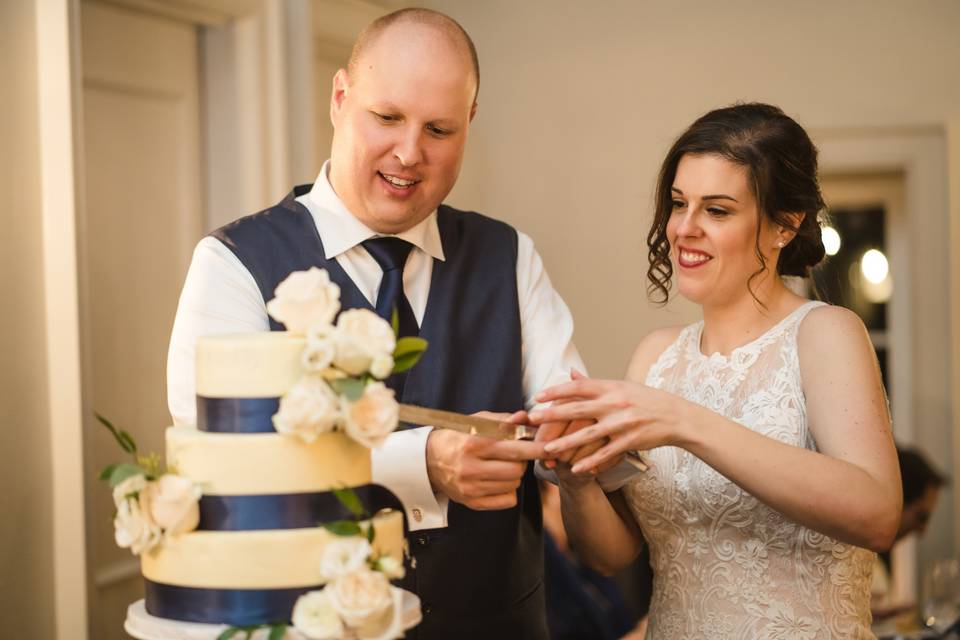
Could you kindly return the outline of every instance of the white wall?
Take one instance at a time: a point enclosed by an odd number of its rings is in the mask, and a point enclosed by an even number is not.
[[[6,150],[0,157],[0,227],[4,244],[0,254],[0,299],[4,300],[0,323],[0,451],[4,452],[4,464],[0,465],[0,511],[4,514],[0,521],[0,611],[5,637],[54,638],[53,564],[51,557],[53,542],[50,436],[48,424],[44,311],[44,286],[41,213],[34,9],[34,2],[0,3],[0,80],[5,92],[0,104],[0,137]]]

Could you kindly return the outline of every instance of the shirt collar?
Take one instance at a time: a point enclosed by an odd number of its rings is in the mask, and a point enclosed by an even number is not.
[[[324,163],[312,188],[309,192],[297,198],[310,212],[322,240],[326,259],[330,260],[351,249],[368,239],[381,235],[369,228],[353,215],[333,189],[328,178],[329,160]],[[445,257],[438,227],[436,209],[415,226],[395,235],[409,242],[435,259],[444,261]]]

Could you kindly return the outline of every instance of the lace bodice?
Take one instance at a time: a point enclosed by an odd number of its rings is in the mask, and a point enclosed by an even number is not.
[[[800,526],[765,505],[684,449],[666,446],[648,452],[655,465],[623,490],[650,548],[655,580],[648,638],[659,640],[702,638],[755,640],[818,640],[830,638],[871,638],[869,603],[873,553]],[[754,341],[726,355],[704,356],[699,349],[703,322],[686,327],[649,370],[646,384],[684,397],[764,435],[792,445],[815,450],[816,445],[808,429],[796,341],[797,330],[806,312],[823,303],[809,301]]]

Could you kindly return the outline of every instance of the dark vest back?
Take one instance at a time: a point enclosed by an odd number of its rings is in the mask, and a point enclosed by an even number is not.
[[[434,261],[431,284],[420,334],[430,345],[421,360],[408,374],[402,402],[468,413],[485,410],[509,413],[523,408],[520,319],[516,281],[517,233],[510,226],[475,213],[463,212],[442,205],[437,213],[445,261]],[[510,510],[477,512],[450,501],[447,528],[412,532],[408,539],[415,566],[409,567],[402,586],[420,595],[424,621],[407,636],[427,640],[446,638],[548,638],[544,616],[542,524],[541,503],[531,464],[518,491],[518,506]],[[322,242],[310,213],[294,199],[309,190],[310,186],[300,186],[273,208],[238,220],[211,233],[238,257],[254,278],[266,302],[272,298],[277,285],[292,272],[316,266],[327,270],[331,279],[340,286],[342,308],[373,308],[335,260],[325,260]],[[283,326],[270,318],[271,330],[283,330]]]

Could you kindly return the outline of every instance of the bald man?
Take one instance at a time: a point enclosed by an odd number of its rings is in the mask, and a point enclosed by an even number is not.
[[[403,289],[396,299],[402,334],[416,334],[430,342],[421,363],[392,385],[403,402],[469,413],[481,411],[511,413],[531,407],[537,390],[568,378],[569,369],[583,367],[572,341],[573,323],[566,305],[553,289],[529,237],[496,220],[441,204],[458,177],[471,120],[476,114],[480,72],[473,42],[456,21],[433,11],[408,8],[375,20],[357,39],[348,66],[335,74],[330,109],[334,132],[331,154],[314,184],[295,188],[280,204],[216,230],[198,244],[180,300],[168,357],[168,402],[176,424],[195,424],[194,345],[199,335],[284,329],[264,309],[278,283],[293,271],[321,266],[340,287],[343,308],[376,308],[385,272],[400,269]],[[540,443],[501,442],[425,427],[396,432],[372,454],[374,482],[388,487],[403,501],[410,530],[409,545],[413,558],[402,586],[420,595],[424,620],[409,636],[423,638],[547,638],[544,607],[540,500],[530,461],[543,455]]]

